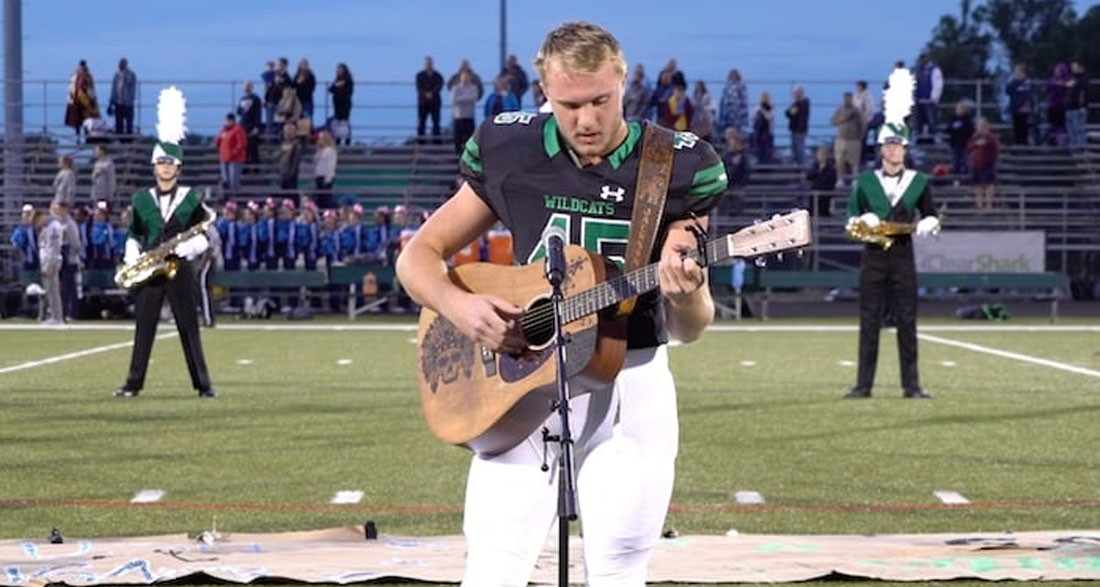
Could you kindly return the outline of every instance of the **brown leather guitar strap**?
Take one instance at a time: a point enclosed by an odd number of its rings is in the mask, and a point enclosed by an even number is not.
[[[641,159],[639,166],[631,223],[625,258],[625,271],[629,272],[647,265],[652,254],[658,230],[663,213],[672,170],[674,131],[647,122],[644,126]],[[628,302],[621,304],[620,312],[629,313],[633,308],[634,297]]]
[[[631,224],[626,253],[625,268],[627,272],[640,268],[648,264],[656,240],[657,232],[663,213],[672,170],[674,132],[670,130],[648,122],[643,135],[641,159],[639,166]]]

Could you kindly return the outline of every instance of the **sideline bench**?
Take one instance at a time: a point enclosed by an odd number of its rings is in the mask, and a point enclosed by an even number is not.
[[[1018,273],[927,273],[918,273],[918,286],[923,288],[973,290],[1027,290],[1039,293],[1040,299],[1049,299],[1051,304],[1050,317],[1051,322],[1057,321],[1059,300],[1069,292],[1069,281],[1065,274],[1054,272]],[[776,289],[815,289],[858,288],[859,276],[858,271],[763,271],[758,274],[757,285],[763,292],[761,302],[761,320],[769,319],[768,306]],[[991,294],[998,299],[1006,294]],[[976,297],[990,297],[990,294],[980,294]]]

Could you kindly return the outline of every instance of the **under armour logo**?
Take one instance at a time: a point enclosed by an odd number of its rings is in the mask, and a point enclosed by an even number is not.
[[[603,200],[611,201],[618,203],[622,202],[625,198],[625,188],[621,187],[613,189],[608,185],[603,185],[599,195]]]

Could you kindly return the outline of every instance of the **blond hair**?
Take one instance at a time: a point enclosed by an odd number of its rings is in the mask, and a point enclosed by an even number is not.
[[[581,21],[564,23],[549,33],[545,39],[536,56],[534,66],[542,79],[546,79],[546,68],[551,58],[558,58],[567,71],[584,73],[593,73],[609,62],[621,76],[625,77],[627,70],[627,63],[620,44],[610,32],[595,24]]]

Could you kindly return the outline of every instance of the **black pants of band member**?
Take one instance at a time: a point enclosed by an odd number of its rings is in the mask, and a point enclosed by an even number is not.
[[[916,315],[917,305],[917,282],[914,257],[911,240],[901,236],[889,250],[884,250],[877,245],[866,245],[862,257],[860,273],[860,318],[858,375],[856,387],[862,389],[872,389],[874,380],[879,348],[879,336],[884,317],[889,313],[896,324],[901,384],[904,390],[920,389],[917,361]]]
[[[125,388],[132,390],[141,390],[144,385],[147,367],[156,333],[163,299],[167,297],[175,319],[193,388],[197,390],[208,390],[211,386],[201,344],[195,298],[196,288],[194,271],[190,263],[180,262],[174,279],[157,278],[152,282],[139,288],[134,292],[135,302],[135,341]]]

